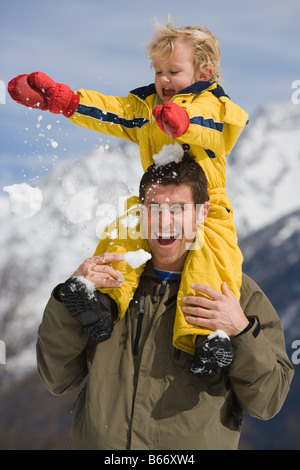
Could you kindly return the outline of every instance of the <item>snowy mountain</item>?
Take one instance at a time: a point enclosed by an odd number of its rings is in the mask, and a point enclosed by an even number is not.
[[[142,173],[138,151],[134,145],[124,144],[109,150],[101,147],[94,153],[79,161],[64,163],[60,165],[40,183],[39,188],[43,196],[41,209],[32,216],[28,216],[29,209],[35,206],[32,194],[19,189],[20,196],[13,199],[3,192],[0,201],[1,232],[0,236],[2,251],[0,274],[1,283],[0,338],[6,345],[6,364],[1,366],[1,382],[9,380],[13,377],[21,378],[35,367],[35,350],[34,343],[44,307],[54,286],[69,277],[85,258],[93,255],[103,229],[114,217],[124,210],[121,206],[128,195],[137,193],[138,183]],[[18,194],[18,188],[14,188],[16,197]],[[24,207],[24,219],[20,214]]]
[[[272,103],[264,106],[257,114],[255,118],[250,118],[247,126],[228,159],[227,182],[227,192],[233,203],[235,221],[239,236],[243,237],[300,208],[300,186],[298,181],[300,172],[300,106],[290,103]]]
[[[300,338],[300,226],[300,209],[290,214],[281,218],[274,223],[267,226],[243,239],[240,244],[245,259],[243,270],[254,279],[266,294],[276,309],[281,319],[285,333],[286,344],[289,348],[293,341]]]
[[[0,338],[6,345],[6,364],[1,366],[2,385],[12,377],[22,377],[35,367],[35,343],[37,330],[45,304],[53,287],[68,277],[86,257],[92,256],[102,230],[107,222],[121,211],[118,201],[128,195],[137,194],[138,182],[142,173],[137,147],[132,144],[121,142],[119,146],[108,148],[101,147],[95,152],[79,160],[55,165],[54,170],[38,185],[43,197],[40,209],[33,215],[13,213],[13,202],[5,191],[0,196],[0,207],[2,259],[0,270],[1,285]],[[250,123],[229,158],[228,189],[235,211],[235,222],[241,239],[250,234],[254,236],[243,243],[246,259],[257,259],[261,238],[255,239],[256,231],[279,220],[275,226],[271,246],[281,247],[283,241],[293,241],[292,232],[299,228],[297,213],[285,223],[281,218],[300,208],[300,188],[296,179],[300,173],[300,106],[289,104],[274,104],[264,107]],[[269,247],[266,241],[265,250]]]
[[[280,449],[287,450],[300,449],[300,413],[299,404],[300,374],[299,353],[295,348],[295,344],[299,349],[300,328],[300,210],[296,211],[253,233],[241,241],[240,245],[245,257],[244,271],[254,279],[264,291],[277,311],[283,326],[287,352],[294,365],[295,373],[288,396],[280,413],[273,419],[267,422],[262,422],[248,416],[245,417],[241,445],[247,448],[259,450],[268,449]]]

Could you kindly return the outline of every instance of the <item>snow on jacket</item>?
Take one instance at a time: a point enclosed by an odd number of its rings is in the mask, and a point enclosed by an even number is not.
[[[268,420],[278,413],[288,392],[293,373],[293,369],[285,350],[285,344],[280,320],[269,301],[255,283],[244,274],[241,292],[241,304],[246,314],[253,323],[249,330],[231,339],[234,350],[233,363],[213,377],[198,377],[191,373],[192,356],[183,352],[177,358],[172,343],[172,333],[179,280],[172,280],[163,285],[152,266],[148,262],[126,316],[115,326],[110,339],[97,345],[83,331],[81,324],[68,313],[63,304],[52,295],[46,307],[39,331],[37,346],[38,370],[49,391],[55,394],[62,394],[76,389],[85,381],[76,404],[69,449],[147,450],[237,449],[240,436],[243,410],[255,417]],[[144,315],[138,345],[136,340],[140,303],[142,295],[144,299]]]

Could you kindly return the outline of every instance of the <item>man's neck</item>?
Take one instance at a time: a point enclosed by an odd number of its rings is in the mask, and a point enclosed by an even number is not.
[[[160,270],[170,272],[182,272],[184,267],[188,252],[186,252],[181,258],[176,260],[173,262],[169,263],[165,263],[158,259],[152,254],[152,264],[154,268]]]

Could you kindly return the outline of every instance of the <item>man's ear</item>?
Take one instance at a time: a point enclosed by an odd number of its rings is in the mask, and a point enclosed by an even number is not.
[[[197,224],[202,224],[204,223],[209,211],[210,207],[210,203],[211,202],[207,201],[200,205],[197,216]]]

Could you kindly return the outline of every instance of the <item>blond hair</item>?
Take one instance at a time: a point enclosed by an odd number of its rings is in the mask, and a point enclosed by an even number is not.
[[[166,26],[162,25],[155,18],[157,33],[147,45],[146,49],[152,66],[156,58],[169,60],[173,53],[178,39],[182,38],[188,41],[192,46],[194,54],[194,65],[195,71],[204,71],[207,66],[211,67],[213,72],[210,81],[218,81],[220,78],[220,62],[221,54],[218,40],[216,38],[208,29],[198,26],[188,26],[183,28],[179,28],[172,25],[170,15]]]

